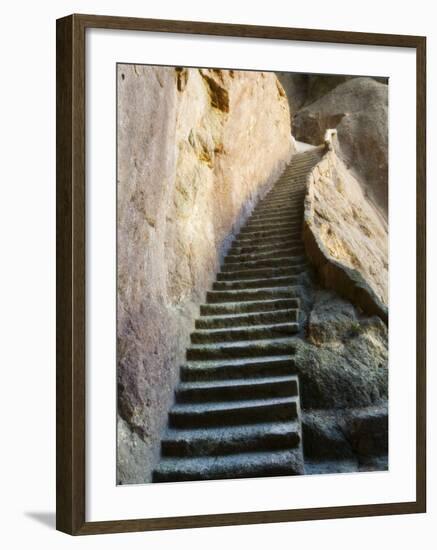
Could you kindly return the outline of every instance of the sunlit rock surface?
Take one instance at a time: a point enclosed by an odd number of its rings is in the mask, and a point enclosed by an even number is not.
[[[388,226],[380,212],[366,196],[362,186],[338,155],[337,142],[335,138],[329,149],[313,170],[308,180],[307,195],[305,201],[304,226],[304,239],[307,255],[316,268],[321,282],[327,287],[333,289],[370,315],[377,314],[386,322],[388,315]]]

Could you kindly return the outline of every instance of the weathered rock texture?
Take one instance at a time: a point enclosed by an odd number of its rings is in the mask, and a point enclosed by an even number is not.
[[[305,288],[308,294],[306,316],[306,336],[298,345],[296,355],[296,365],[301,387],[302,424],[305,464],[305,473],[310,474],[380,470],[387,470],[388,462],[388,334],[387,327],[378,316],[369,316],[359,312],[350,301],[341,299],[334,292],[321,289],[309,280]]]
[[[307,195],[305,201],[304,238],[307,255],[316,268],[321,281],[327,287],[335,290],[370,315],[378,315],[387,323],[388,281],[388,230],[386,222],[372,202],[367,199],[360,184],[338,155],[338,147],[334,132],[333,137],[323,158],[313,170],[308,179]]]
[[[303,409],[338,409],[367,407],[384,402],[387,398],[388,388],[388,332],[386,326],[379,317],[360,314],[351,302],[339,298],[335,293],[306,285],[312,301],[307,309],[306,337],[298,346],[296,354],[296,363],[301,385],[301,400]]]
[[[139,483],[149,481],[152,469],[158,458],[160,433],[165,423],[180,365],[200,302],[210,286],[221,259],[232,238],[258,198],[266,192],[283,170],[293,151],[287,100],[282,87],[274,74],[230,71],[119,65],[118,74],[118,367],[119,458],[118,483]]]
[[[330,473],[352,471],[386,470],[388,466],[388,411],[387,404],[382,404],[359,409],[344,409],[312,410],[303,413],[302,418],[303,436],[305,444],[306,473]]]
[[[293,117],[293,134],[296,139],[315,145],[321,144],[327,129],[336,128],[341,154],[348,167],[352,168],[363,186],[365,193],[387,218],[388,200],[388,85],[369,77],[360,77],[347,80],[337,85],[327,93],[322,94],[323,85],[319,82],[316,87],[317,93],[313,93],[313,97],[319,97],[314,102],[301,108]],[[333,82],[329,81],[324,87],[328,88]]]
[[[287,95],[289,102],[291,117],[301,108],[314,102],[341,84],[350,80],[363,77],[351,75],[328,75],[330,74],[314,75],[301,73],[277,72],[277,75]],[[366,78],[370,78],[380,83],[388,84],[388,78],[367,76]]]

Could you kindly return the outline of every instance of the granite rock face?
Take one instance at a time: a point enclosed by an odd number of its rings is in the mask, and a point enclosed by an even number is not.
[[[378,316],[370,317],[361,313],[349,301],[341,299],[333,292],[320,289],[316,286],[308,290],[313,300],[308,309],[306,324],[306,335],[298,349],[296,365],[299,376],[301,390],[303,443],[306,474],[313,474],[384,470],[388,467],[388,334],[387,327]]]
[[[287,95],[289,102],[290,110],[292,117],[300,109],[305,106],[310,105],[338,86],[350,80],[363,77],[351,75],[320,74],[322,75],[313,74],[278,72],[276,73]],[[388,78],[383,77],[369,76],[368,78],[380,83],[388,85]]]
[[[333,472],[342,471],[342,465],[347,465],[346,471],[357,471],[386,470],[388,466],[388,410],[386,404],[356,409],[342,409],[338,410],[328,409],[313,410],[303,413],[302,420],[303,436],[305,444],[306,461],[313,472],[308,473],[315,473],[328,465],[329,469]]]
[[[165,424],[177,379],[199,304],[210,287],[223,256],[236,232],[260,196],[266,193],[285,167],[293,152],[288,104],[282,87],[274,74],[230,71],[118,65],[118,326],[118,366],[117,370],[119,426],[118,435],[119,460],[117,478],[119,483],[138,483],[150,481],[151,471],[158,458],[160,434]]]
[[[379,315],[386,323],[388,318],[388,226],[380,212],[366,196],[360,183],[339,156],[337,142],[333,131],[328,150],[312,172],[308,180],[307,195],[305,200],[304,239],[307,255],[316,268],[321,281],[327,287],[333,289],[370,315]]]
[[[388,85],[368,77],[351,78],[339,84],[329,91],[321,95],[319,83],[315,101],[303,107],[293,116],[293,134],[298,140],[317,145],[323,143],[324,135],[327,129],[336,128],[341,152],[340,156],[353,171],[363,185],[363,189],[366,195],[387,219],[388,199]]]
[[[379,317],[363,315],[348,301],[340,298],[333,292],[316,288],[311,292],[313,302],[307,314],[305,339],[300,343],[297,350],[296,367],[301,385],[301,400],[303,409],[341,409],[366,407],[382,403],[388,398],[388,332],[386,326]]]

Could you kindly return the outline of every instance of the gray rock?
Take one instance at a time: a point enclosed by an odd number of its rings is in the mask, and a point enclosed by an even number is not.
[[[323,475],[330,474],[351,473],[355,473],[359,471],[359,462],[355,459],[339,459],[317,460],[311,460],[305,461],[305,475]]]
[[[118,417],[117,424],[117,480],[118,484],[130,484],[134,478],[139,483],[146,483],[151,481],[151,472],[146,469],[143,465],[153,462],[154,459],[150,445],[146,444],[143,438],[132,430],[128,423],[124,421],[121,417]]]
[[[389,468],[388,455],[377,455],[375,456],[362,457],[359,462],[358,471],[362,472],[377,471],[387,471]]]
[[[300,73],[276,72],[277,75],[286,93],[289,102],[291,117],[301,108],[314,102],[341,84],[348,81],[359,77],[355,76],[341,75],[311,75]],[[388,79],[383,77],[374,77],[368,76],[372,79],[383,84],[388,84]]]
[[[338,86],[352,79],[361,78],[361,77],[346,75],[308,75],[308,80],[306,94],[305,105],[309,105],[325,95]],[[388,83],[388,79],[383,77],[375,77],[369,76],[365,78],[370,78],[378,82],[386,84]]]
[[[351,446],[339,425],[337,414],[331,410],[324,410],[320,411],[307,411],[302,414],[303,448],[306,463],[310,460],[334,459],[339,460],[355,460],[355,456]]]
[[[388,86],[369,78],[364,77],[351,79],[337,86],[311,104],[300,109],[294,116],[292,131],[296,139],[315,145],[322,144],[326,129],[336,127],[342,155],[348,166],[353,168],[364,183],[366,191],[383,213],[387,216],[388,198]]]
[[[388,334],[386,325],[377,317],[362,316],[351,304],[328,291],[314,290],[312,309],[307,314],[306,339],[297,342],[296,353],[296,368],[301,384],[301,400],[304,409],[336,409],[366,407],[386,400],[388,392]]]
[[[388,454],[388,408],[386,403],[382,405],[360,410],[352,410],[347,412],[342,421],[345,434],[355,453],[361,457],[383,456]]]
[[[327,288],[333,289],[341,296],[349,300],[370,316],[377,315],[387,323],[388,319],[388,230],[387,225],[378,211],[364,194],[360,183],[346,167],[338,156],[338,141],[334,140],[322,159],[314,169],[308,180],[307,194],[305,200],[304,228],[303,237],[307,255],[317,272],[320,282]]]
[[[304,411],[302,417],[303,448],[305,460],[305,472],[310,474],[319,473],[339,473],[349,471],[380,471],[388,469],[388,411],[386,402],[378,406],[374,406],[358,409],[331,409]]]

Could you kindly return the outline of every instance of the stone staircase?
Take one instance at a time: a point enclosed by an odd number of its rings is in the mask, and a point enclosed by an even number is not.
[[[294,156],[291,162],[270,192],[260,201],[234,241],[213,286],[200,310],[186,355],[187,361],[180,369],[180,382],[175,392],[175,402],[169,413],[168,424],[161,443],[161,459],[153,473],[153,482],[293,475],[304,473],[298,379],[294,372],[294,355],[300,324],[298,275],[307,267],[301,235],[306,176],[322,155],[318,148]]]

